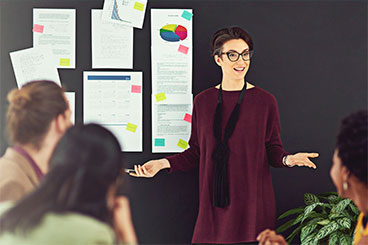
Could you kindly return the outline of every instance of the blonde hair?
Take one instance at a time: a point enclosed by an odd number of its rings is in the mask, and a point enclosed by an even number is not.
[[[55,83],[51,81],[43,80],[39,81],[33,81],[26,84],[20,89],[14,89],[9,92],[7,97],[9,105],[7,112],[7,131],[9,139],[12,144],[32,144],[37,149],[41,148],[41,143],[50,126],[51,121],[59,115],[64,113],[69,107],[64,95],[64,90]]]

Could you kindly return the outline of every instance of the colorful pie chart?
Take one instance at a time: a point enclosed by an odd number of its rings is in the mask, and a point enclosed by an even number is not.
[[[187,30],[184,26],[173,24],[169,24],[164,26],[160,29],[160,35],[163,40],[170,42],[177,42],[186,39],[187,35]]]

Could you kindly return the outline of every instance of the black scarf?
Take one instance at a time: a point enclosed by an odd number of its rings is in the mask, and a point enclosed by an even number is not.
[[[227,170],[229,155],[228,141],[232,134],[234,130],[239,117],[240,106],[245,94],[246,88],[246,83],[245,81],[240,95],[237,104],[233,110],[229,119],[225,127],[224,134],[224,139],[222,140],[221,124],[222,118],[222,84],[220,85],[218,98],[213,127],[214,134],[216,141],[216,145],[212,153],[212,159],[214,163],[214,175],[213,198],[213,206],[222,208],[226,207],[229,203],[229,192]]]

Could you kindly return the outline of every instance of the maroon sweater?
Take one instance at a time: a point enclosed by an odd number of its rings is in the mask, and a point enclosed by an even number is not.
[[[219,90],[214,87],[202,92],[195,97],[193,109],[191,135],[189,143],[190,147],[184,152],[168,157],[171,166],[169,173],[177,170],[186,171],[199,166],[199,211],[192,240],[193,243],[235,243],[256,241],[257,234],[267,228],[274,229],[276,217],[274,194],[269,166],[278,167],[283,167],[282,158],[287,154],[282,147],[280,136],[280,125],[277,102],[273,95],[257,87],[252,88],[247,90],[240,108],[239,118],[234,131],[228,143],[230,151],[228,165],[229,195],[229,205],[224,208],[212,207],[213,189],[213,163],[211,155],[216,142],[213,133],[213,123]],[[222,133],[240,95],[240,91],[223,91]]]

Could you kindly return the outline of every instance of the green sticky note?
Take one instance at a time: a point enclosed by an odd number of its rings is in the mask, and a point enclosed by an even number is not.
[[[188,20],[189,22],[192,18],[193,14],[185,10],[184,11],[181,16],[182,17]]]
[[[155,95],[157,103],[158,102],[165,100],[166,100],[166,96],[164,92],[160,93],[159,93]]]
[[[144,4],[143,3],[135,2],[135,3],[133,8],[137,10],[142,11],[144,10]]]
[[[188,145],[189,144],[185,141],[181,139],[180,138],[177,144],[177,146],[178,146],[184,149],[187,149]]]
[[[136,125],[129,123],[128,122],[126,129],[127,130],[132,132],[135,133],[137,128],[137,125]]]
[[[70,66],[70,59],[68,58],[60,58],[60,62],[59,65],[62,66]]]
[[[154,145],[157,146],[165,146],[165,139],[163,138],[155,138],[155,140]]]

